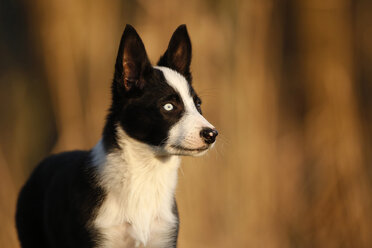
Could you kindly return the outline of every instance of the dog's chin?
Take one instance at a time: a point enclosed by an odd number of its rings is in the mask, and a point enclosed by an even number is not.
[[[181,146],[179,145],[167,145],[165,149],[166,153],[170,155],[187,156],[202,156],[213,146],[207,145],[200,147],[194,148]]]

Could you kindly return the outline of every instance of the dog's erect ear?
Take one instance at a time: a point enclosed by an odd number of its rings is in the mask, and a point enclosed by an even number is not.
[[[160,59],[158,63],[159,66],[165,66],[170,68],[178,72],[184,76],[189,80],[191,80],[190,67],[191,60],[192,54],[191,42],[187,30],[186,25],[180,25],[175,31],[172,36],[167,49],[163,56]]]
[[[151,64],[147,56],[145,48],[143,43],[141,39],[134,28],[130,25],[126,25],[124,32],[122,36],[119,49],[115,67],[115,79],[121,81],[126,91],[130,91],[133,87],[140,89],[144,88],[144,74],[151,70]]]

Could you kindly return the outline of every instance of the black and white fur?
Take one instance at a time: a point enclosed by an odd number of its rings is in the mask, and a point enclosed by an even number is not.
[[[174,33],[170,41],[168,48],[155,67],[150,64],[143,43],[134,28],[127,24],[122,37],[116,62],[114,78],[112,86],[112,103],[103,132],[102,138],[92,150],[67,152],[48,157],[37,167],[21,191],[17,206],[16,223],[19,237],[22,247],[167,247],[176,247],[179,222],[177,208],[174,195],[177,182],[177,173],[180,162],[180,155],[202,155],[214,144],[218,132],[201,114],[200,101],[191,84],[192,79],[190,71],[191,53],[191,45],[185,24],[181,25]]]

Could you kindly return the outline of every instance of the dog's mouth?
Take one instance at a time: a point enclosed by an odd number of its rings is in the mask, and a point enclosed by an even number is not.
[[[178,150],[182,151],[191,152],[201,152],[206,151],[209,147],[209,145],[203,146],[204,147],[194,148],[189,148],[178,145],[173,145],[169,146],[171,147]]]

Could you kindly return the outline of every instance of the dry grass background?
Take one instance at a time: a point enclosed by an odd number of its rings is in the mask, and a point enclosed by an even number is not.
[[[155,62],[164,51],[172,33],[179,24],[186,23],[193,43],[193,63],[194,85],[202,97],[204,114],[221,132],[216,148],[203,158],[184,158],[177,194],[181,219],[179,247],[328,247],[372,247],[372,42],[372,3],[367,0],[249,0],[187,1],[161,0],[114,1],[59,0],[1,0],[0,13],[0,117],[0,247],[19,247],[13,223],[17,193],[33,168],[46,154],[72,149],[89,149],[99,140],[109,102],[109,91],[119,39],[126,23],[133,24],[143,39],[150,58]]]

